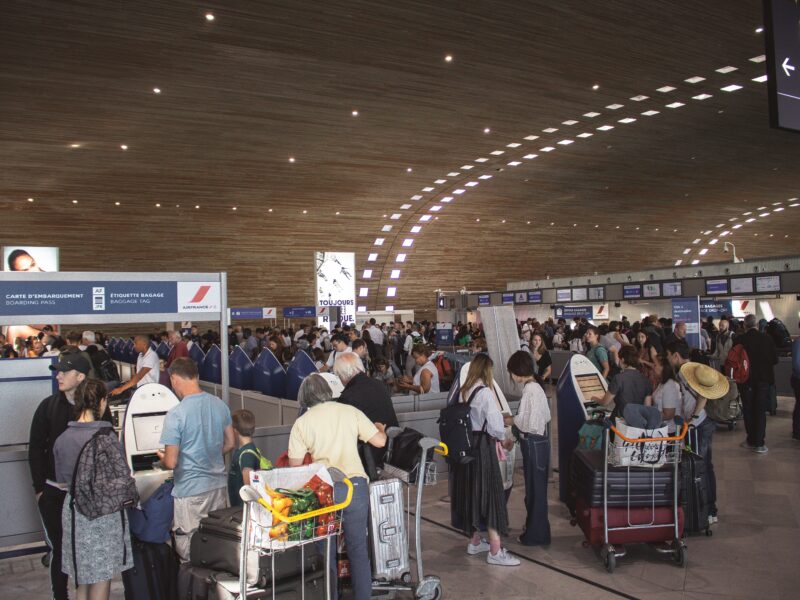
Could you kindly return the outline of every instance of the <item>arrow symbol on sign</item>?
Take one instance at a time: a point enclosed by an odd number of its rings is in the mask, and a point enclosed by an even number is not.
[[[787,77],[791,76],[790,75],[790,71],[794,71],[795,67],[791,65],[788,64],[790,60],[788,56],[783,62],[782,65],[781,65]]]

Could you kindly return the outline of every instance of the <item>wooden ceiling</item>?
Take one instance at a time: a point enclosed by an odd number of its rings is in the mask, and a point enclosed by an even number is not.
[[[768,128],[766,84],[751,80],[765,73],[765,64],[749,60],[764,53],[760,2],[539,1],[276,2],[264,0],[195,3],[23,0],[5,3],[0,28],[0,146],[3,243],[59,245],[63,270],[229,271],[231,305],[277,306],[313,303],[314,250],[355,250],[359,272],[371,267],[374,277],[357,283],[369,289],[366,306],[433,309],[435,288],[499,289],[509,280],[668,266],[679,260],[721,260],[722,237],[703,257],[696,252],[723,230],[746,259],[800,252],[800,209],[787,200],[800,195],[797,165],[800,136]],[[758,218],[760,206],[786,210]],[[397,298],[386,298],[387,285],[397,286]],[[720,90],[731,83],[744,86],[733,93]],[[394,268],[402,269],[399,281],[388,279]]]

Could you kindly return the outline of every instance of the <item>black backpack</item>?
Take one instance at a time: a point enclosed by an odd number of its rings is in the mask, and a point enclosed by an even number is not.
[[[117,366],[106,351],[95,346],[87,346],[87,352],[91,359],[95,372],[100,380],[107,382],[112,381],[119,382],[120,378]]]
[[[777,349],[782,350],[790,349],[792,345],[792,339],[784,323],[779,318],[773,318],[767,325],[766,332],[772,339]]]
[[[440,439],[448,447],[448,462],[465,464],[474,460],[473,432],[470,414],[471,403],[478,392],[487,386],[478,386],[471,394],[466,403],[458,402],[448,406],[440,411],[440,418],[436,421],[439,425]]]

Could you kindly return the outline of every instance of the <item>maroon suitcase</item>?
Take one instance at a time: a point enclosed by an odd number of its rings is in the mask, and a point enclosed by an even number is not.
[[[609,542],[613,545],[620,545],[638,543],[654,543],[670,541],[675,538],[674,527],[669,525],[673,520],[673,507],[656,506],[655,511],[655,524],[665,524],[660,527],[644,529],[629,529],[609,532]],[[593,546],[601,546],[604,542],[603,507],[592,507],[584,498],[580,497],[576,499],[576,519],[586,538],[588,543]],[[608,514],[609,527],[619,527],[642,524],[647,524],[653,521],[653,507],[608,507]],[[678,507],[679,538],[683,537],[684,516],[682,508]]]

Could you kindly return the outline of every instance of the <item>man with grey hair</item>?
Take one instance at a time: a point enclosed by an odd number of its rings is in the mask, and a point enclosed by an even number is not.
[[[343,404],[352,406],[362,411],[370,421],[383,423],[388,427],[399,425],[388,389],[381,381],[370,377],[366,374],[360,357],[354,353],[345,353],[336,358],[333,368],[334,374],[339,377],[345,387],[338,401]],[[376,468],[383,465],[384,449],[371,448],[372,454]]]
[[[744,320],[745,333],[735,338],[733,346],[741,344],[745,349],[749,362],[749,377],[747,382],[739,385],[743,408],[743,413],[747,437],[740,445],[744,448],[760,454],[766,454],[768,449],[765,443],[766,429],[766,412],[769,406],[770,387],[775,385],[774,367],[778,362],[777,352],[771,337],[759,331],[756,315],[748,314]]]
[[[382,448],[386,445],[385,424],[378,422],[374,423],[356,408],[332,400],[331,388],[320,374],[312,374],[302,382],[298,395],[298,402],[308,410],[294,422],[290,435],[288,449],[289,466],[302,466],[306,453],[311,453],[315,462],[340,471],[352,482],[353,493],[350,505],[343,510],[342,526],[351,567],[351,581],[355,600],[368,600],[371,596],[372,577],[367,538],[369,511],[369,483],[360,458],[357,447],[359,441],[367,443],[376,448]],[[346,487],[341,483],[336,483],[334,490],[334,500],[340,503],[346,496]],[[336,598],[336,560],[332,555],[331,565],[332,597]]]

